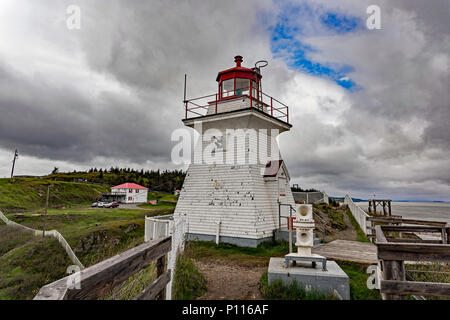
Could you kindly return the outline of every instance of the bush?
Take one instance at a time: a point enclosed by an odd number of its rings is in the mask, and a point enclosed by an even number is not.
[[[332,227],[338,230],[344,230],[347,228],[347,224],[345,223],[344,216],[342,212],[333,210],[329,210],[328,213],[329,219],[330,217],[330,222]]]
[[[288,285],[286,285],[280,280],[275,280],[272,284],[268,285],[268,275],[266,271],[260,278],[260,290],[265,299],[272,300],[327,300],[334,299],[333,294],[324,294],[313,290],[309,291],[305,289],[302,285],[298,284],[295,280]]]
[[[179,255],[177,259],[174,275],[172,299],[177,300],[191,300],[203,295],[207,289],[206,285],[206,281],[204,277],[192,261],[185,251],[185,253]]]
[[[343,261],[339,261],[338,264],[349,277],[350,281],[350,300],[380,300],[381,296],[379,290],[373,289],[368,289],[367,284],[367,280],[369,276],[366,272],[369,265]]]
[[[349,209],[348,210],[347,208],[346,213],[357,234],[357,241],[362,242],[370,242],[370,240],[364,233],[356,220],[353,216]]]

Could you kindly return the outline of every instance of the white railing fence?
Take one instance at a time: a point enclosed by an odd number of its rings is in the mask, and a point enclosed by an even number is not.
[[[65,250],[71,261],[81,269],[85,269],[83,265],[79,260],[74,253],[72,249],[63,236],[56,230],[48,230],[50,231],[45,231],[45,235],[53,237],[58,240],[58,241]],[[0,211],[0,219],[4,221],[7,225],[19,228],[24,231],[33,233],[36,236],[42,236],[44,231],[30,228],[22,225],[10,220]]]
[[[163,215],[165,216],[149,217],[145,217],[145,242],[169,236],[172,236],[172,248],[168,255],[168,267],[171,271],[171,279],[166,288],[166,300],[172,300],[172,282],[174,278],[177,256],[184,251],[185,242],[188,225],[186,218],[172,215]]]
[[[370,221],[368,221],[369,216],[366,212],[353,202],[350,196],[346,195],[344,200],[344,204],[346,204],[351,212],[353,216],[358,223],[365,235],[370,235],[371,233],[372,226]]]

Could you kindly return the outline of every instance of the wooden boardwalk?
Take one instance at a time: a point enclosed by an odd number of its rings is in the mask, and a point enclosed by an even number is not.
[[[334,241],[314,247],[312,251],[313,253],[321,255],[331,260],[337,260],[350,261],[354,262],[376,264],[378,260],[377,259],[377,251],[376,246],[372,243],[354,241],[342,240],[334,240]]]

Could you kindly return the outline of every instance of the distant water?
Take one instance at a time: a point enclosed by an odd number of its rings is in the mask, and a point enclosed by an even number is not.
[[[428,220],[450,222],[450,203],[430,202],[392,202],[391,207],[393,215],[400,215],[405,218],[424,220]],[[355,202],[355,204],[359,205],[363,210],[368,211],[368,202]],[[378,205],[377,207],[377,211],[381,209]]]

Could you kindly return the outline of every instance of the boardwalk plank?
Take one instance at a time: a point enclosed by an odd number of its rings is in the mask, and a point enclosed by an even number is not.
[[[354,241],[342,240],[335,240],[333,241],[313,248],[312,252],[326,257],[327,258],[333,260],[337,260],[350,261],[354,262],[376,264],[378,260],[377,259],[377,250],[375,245],[371,243]]]

